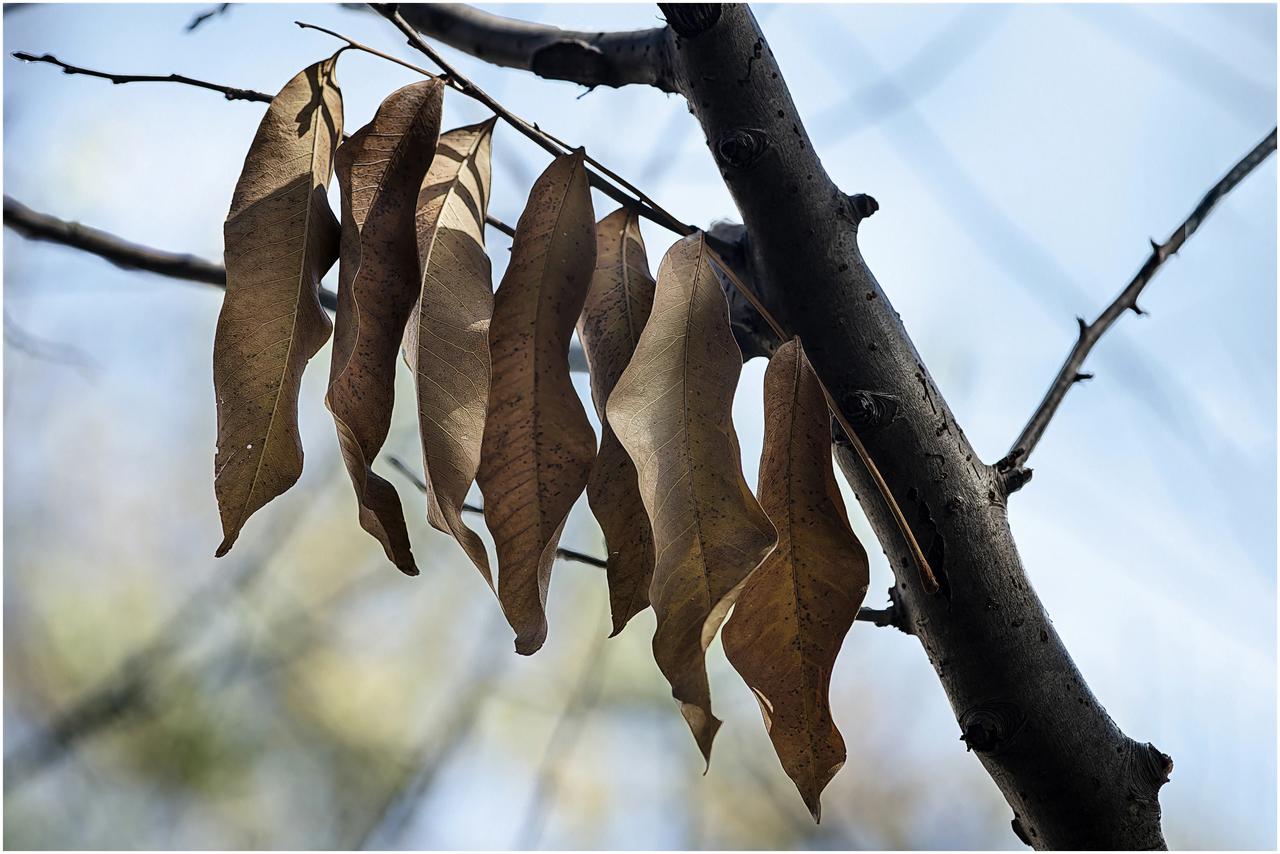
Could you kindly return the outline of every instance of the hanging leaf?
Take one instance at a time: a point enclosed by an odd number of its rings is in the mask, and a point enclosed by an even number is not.
[[[771,741],[789,777],[793,780],[816,822],[820,817],[820,793],[847,758],[844,741],[833,721],[829,701],[830,678],[837,654],[865,595],[869,581],[867,555],[851,529],[832,469],[830,419],[826,398],[797,338],[777,349],[765,374],[765,436],[759,476],[759,495],[764,508],[778,532],[778,545],[744,584],[722,638],[727,657],[757,697]]]
[[[568,513],[585,486],[595,453],[595,436],[570,378],[568,352],[574,325],[582,310],[595,262],[594,216],[582,152],[558,157],[536,181],[516,228],[509,265],[496,295],[490,334],[492,380],[478,479],[484,498],[485,520],[496,542],[499,567],[498,592],[505,613],[516,634],[516,652],[530,655],[543,645],[547,631],[545,605],[556,548]]]
[[[225,535],[216,556],[227,554],[249,516],[292,486],[300,476],[304,459],[296,416],[301,377],[307,362],[327,342],[332,326],[318,299],[320,281],[338,256],[338,227],[326,197],[335,149],[342,134],[342,97],[335,78],[336,55],[302,70],[273,98],[247,154],[224,228],[226,291],[215,334],[213,368],[219,435],[215,457],[215,490]]]
[[[459,128],[443,134],[418,198],[416,221],[421,288],[405,332],[405,358],[415,375],[427,497],[427,518],[434,527],[455,537],[492,587],[492,574],[483,541],[461,519],[462,506],[479,465],[490,379],[488,332],[494,303],[490,262],[484,247],[484,222],[490,195],[491,176],[490,151],[495,118],[480,124]]]
[[[606,420],[606,401],[632,357],[653,305],[655,283],[650,273],[637,213],[622,207],[600,221],[596,228],[597,263],[578,329],[590,369],[593,400],[602,424],[600,448],[587,485],[588,502],[604,533],[607,547],[607,575],[613,624],[612,636],[618,635],[630,618],[648,606],[648,587],[653,573],[654,553],[652,535],[639,491],[634,465]]]
[[[649,593],[657,619],[653,653],[708,764],[712,740],[721,722],[712,715],[704,654],[743,582],[776,543],[774,528],[750,492],[741,472],[740,451],[731,416],[732,401],[743,360],[730,330],[726,299],[709,264],[703,233],[680,240],[667,252],[659,271],[653,308],[633,357],[608,400],[607,419],[636,466],[639,487],[651,526],[657,558]]]
[[[381,542],[388,556],[405,574],[417,575],[399,498],[393,486],[372,471],[371,465],[386,438],[391,423],[396,355],[420,288],[414,212],[419,191],[436,150],[444,85],[434,79],[399,88],[382,102],[372,121],[354,134],[337,150],[336,169],[343,200],[340,282],[331,375],[326,402],[335,419],[340,446],[357,495],[361,525]]]

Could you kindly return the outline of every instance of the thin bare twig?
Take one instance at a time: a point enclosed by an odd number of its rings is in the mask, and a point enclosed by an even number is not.
[[[178,83],[222,93],[227,100],[240,100],[269,103],[272,99],[270,95],[252,90],[227,86],[176,74],[164,75],[128,75],[108,73],[71,65],[60,60],[50,54],[36,55],[18,50],[11,55],[20,61],[52,64],[62,69],[64,74],[89,76],[108,80],[115,84],[148,82]]]
[[[230,2],[224,2],[194,16],[184,29],[188,32],[192,32],[211,19],[224,15],[229,11],[232,5]]]
[[[388,459],[389,464],[398,471],[415,486],[423,494],[428,494],[428,487],[424,480],[401,459],[391,455]],[[563,559],[582,563],[601,568],[607,568],[607,562],[600,558],[574,550],[565,548],[557,548],[556,555]],[[461,506],[463,511],[475,514],[483,515],[483,508],[473,504],[465,503]]]
[[[224,287],[226,282],[225,270],[222,266],[189,254],[170,252],[137,244],[102,230],[35,211],[7,194],[4,198],[4,225],[29,239],[54,243],[94,254],[124,269],[145,271],[185,280]],[[319,294],[321,306],[335,312],[337,305],[336,293],[321,287]],[[499,219],[486,223],[504,233],[514,234],[514,230]]]
[[[243,593],[262,578],[275,555],[281,552],[303,526],[316,502],[296,503],[275,537],[255,555],[249,555],[233,573],[216,573],[213,579],[193,593],[156,633],[151,640],[126,658],[111,675],[67,705],[34,735],[5,755],[3,764],[4,790],[8,792],[29,781],[67,754],[73,746],[149,703],[162,670],[212,619],[228,601]]]
[[[904,514],[875,463],[859,437],[835,401],[823,381],[814,374],[832,413],[864,467],[875,483],[885,505],[894,520],[919,571],[922,584],[927,593],[938,593],[940,585]],[[767,323],[780,340],[787,340],[788,336],[760,299],[736,274],[731,267],[715,250],[707,246],[708,255],[716,266]],[[864,196],[871,212],[876,209],[874,200]]]
[[[1126,310],[1139,315],[1146,313],[1137,305],[1139,296],[1163,264],[1181,248],[1219,202],[1277,148],[1277,130],[1273,130],[1224,175],[1204,196],[1192,212],[1162,244],[1151,240],[1151,251],[1146,261],[1128,284],[1091,324],[1077,317],[1079,329],[1077,340],[1046,394],[1006,456],[997,463],[997,470],[1006,477],[1007,491],[1013,491],[1027,481],[1021,468],[1039,442],[1070,388],[1077,383],[1092,378],[1091,374],[1082,371],[1085,360],[1095,345]]]
[[[236,88],[194,79],[180,75],[157,76],[153,75],[121,75],[68,65],[47,54],[38,57],[24,52],[14,52],[13,57],[30,62],[42,62],[58,66],[67,74],[77,74],[107,79],[117,84],[136,82],[155,82],[176,83],[223,92],[228,100],[242,100],[269,103],[274,97],[261,91]],[[423,69],[358,43],[351,43],[351,47],[385,58],[429,76],[435,76]],[[485,219],[486,224],[509,237],[514,237],[515,228],[487,213]],[[331,309],[336,306],[325,305]],[[221,284],[222,280],[212,283]]]
[[[550,808],[556,797],[558,787],[557,766],[572,753],[575,745],[583,730],[581,718],[595,706],[602,686],[607,650],[605,639],[609,623],[609,613],[606,609],[601,611],[599,626],[593,637],[594,647],[579,672],[568,699],[563,707],[546,745],[534,779],[534,786],[515,841],[515,848],[519,850],[532,850],[538,846]]]
[[[870,622],[882,627],[893,626],[908,633],[898,622],[897,612],[891,606],[887,609],[860,608],[855,620]],[[556,553],[558,557],[602,568],[607,568],[607,560],[595,556],[569,549],[558,548]],[[403,475],[421,492],[426,493],[428,488],[423,479],[398,457],[391,455],[388,459],[389,464]],[[465,512],[483,514],[483,508],[472,504],[464,504],[462,508]]]
[[[498,645],[477,643],[469,659],[457,672],[475,676],[448,693],[451,698],[448,711],[443,720],[430,722],[424,729],[410,760],[403,765],[404,772],[365,824],[354,833],[351,846],[354,851],[386,847],[396,842],[449,760],[468,740],[480,721],[482,708],[491,695],[493,685],[511,657],[497,654]],[[496,629],[502,621],[501,611],[489,611],[482,630]]]
[[[124,269],[148,271],[175,278],[225,287],[225,270],[222,266],[189,254],[168,252],[136,244],[104,231],[35,211],[5,194],[3,205],[4,225],[29,239],[51,242],[77,249],[99,256]]]
[[[30,332],[14,319],[6,307],[3,313],[4,346],[24,354],[33,359],[57,365],[62,365],[76,369],[82,376],[89,378],[101,367],[82,349],[74,345],[47,339]]]

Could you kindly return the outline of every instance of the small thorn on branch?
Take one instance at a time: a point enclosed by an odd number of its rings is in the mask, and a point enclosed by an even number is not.
[[[1072,379],[1072,383],[1078,383],[1090,380],[1094,378],[1094,374],[1089,372],[1077,372]]]

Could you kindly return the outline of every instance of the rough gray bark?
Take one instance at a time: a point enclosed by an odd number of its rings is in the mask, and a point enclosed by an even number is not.
[[[1004,500],[1014,485],[977,457],[921,360],[892,305],[862,259],[857,245],[858,224],[876,208],[866,196],[848,196],[832,183],[811,145],[768,44],[748,8],[740,5],[663,5],[669,26],[654,62],[688,101],[747,228],[740,256],[770,311],[805,342],[806,352],[885,477],[944,585],[941,593],[926,595],[896,527],[859,461],[837,441],[838,457],[881,541],[896,576],[894,602],[928,654],[950,701],[965,743],[977,755],[1014,810],[1013,831],[1035,848],[1163,849],[1158,793],[1173,767],[1168,755],[1124,735],[1090,692],[1029,583],[1008,525]],[[469,32],[471,46],[503,38],[504,20],[486,16],[494,33]],[[552,76],[595,85],[568,65]],[[420,22],[423,33],[438,36],[438,22]]]

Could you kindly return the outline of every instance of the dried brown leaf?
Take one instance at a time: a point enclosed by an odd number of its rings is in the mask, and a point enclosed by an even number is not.
[[[654,564],[653,538],[639,489],[634,465],[606,420],[606,401],[630,361],[652,309],[655,284],[650,272],[636,212],[622,207],[600,221],[596,229],[597,263],[578,329],[590,370],[593,400],[602,423],[600,448],[587,485],[588,502],[604,533],[607,547],[607,573],[614,635],[619,634],[630,618],[648,606],[648,591]]]
[[[542,646],[547,632],[545,605],[556,549],[568,512],[585,487],[595,452],[595,436],[570,378],[568,352],[574,325],[582,309],[595,263],[594,216],[582,150],[556,158],[535,183],[516,228],[509,265],[496,295],[490,334],[492,380],[478,481],[484,497],[485,520],[496,542],[499,566],[498,594],[508,620],[516,632],[516,652],[530,655]]]
[[[704,654],[743,582],[776,543],[775,530],[750,491],[741,473],[740,451],[731,416],[733,396],[741,369],[741,354],[730,330],[727,303],[709,261],[703,233],[679,240],[665,255],[659,271],[653,308],[634,355],[606,405],[608,421],[636,465],[639,487],[651,526],[657,556],[649,595],[658,621],[653,643],[654,655],[707,762],[720,721],[712,714]]]
[[[415,375],[427,497],[427,518],[435,528],[454,535],[489,584],[494,585],[484,542],[461,519],[462,506],[479,467],[490,380],[489,327],[493,309],[491,266],[484,245],[484,221],[490,196],[492,132],[496,118],[479,124],[455,129],[442,135],[417,201],[416,227],[421,288],[405,331],[405,357]]]
[[[797,338],[777,349],[765,374],[765,436],[759,476],[759,499],[778,532],[778,545],[745,583],[722,636],[726,656],[756,695],[771,740],[783,766],[816,820],[820,818],[820,793],[847,758],[844,741],[832,718],[829,700],[830,678],[839,649],[866,594],[869,579],[867,555],[851,529],[832,469],[830,417],[826,398]]]
[[[393,485],[373,472],[370,466],[386,439],[391,420],[397,352],[420,288],[415,213],[417,197],[437,147],[444,84],[434,79],[402,87],[382,101],[372,121],[350,137],[337,151],[336,170],[343,197],[340,279],[330,384],[325,401],[333,414],[344,459],[357,495],[361,525],[381,542],[388,557],[406,574],[417,575],[400,501]]]
[[[225,537],[215,554],[226,555],[249,516],[293,485],[301,474],[304,458],[296,418],[302,370],[329,337],[332,326],[318,299],[320,280],[338,257],[338,226],[326,197],[335,150],[342,133],[342,98],[334,77],[337,55],[300,71],[271,101],[248,152],[224,228],[227,284],[215,337],[213,369],[218,416],[218,444],[215,457],[215,488]]]

